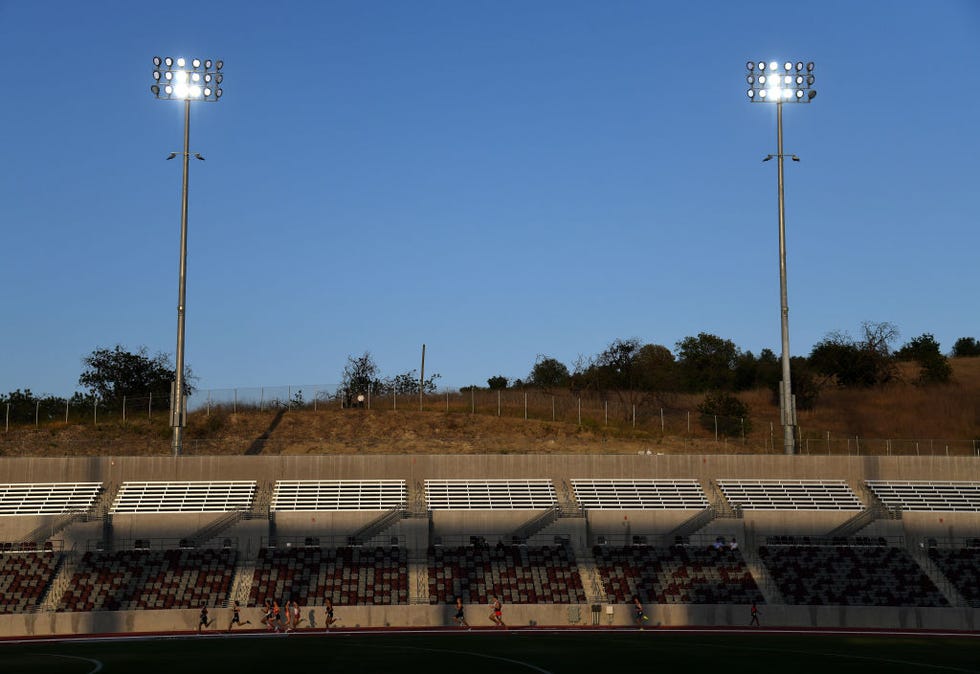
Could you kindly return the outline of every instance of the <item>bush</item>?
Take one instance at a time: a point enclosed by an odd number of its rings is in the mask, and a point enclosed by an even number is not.
[[[729,437],[738,437],[751,432],[751,422],[749,418],[749,406],[732,394],[726,392],[708,393],[698,406],[698,410],[701,414],[701,424],[705,429],[713,432],[715,428],[715,420],[717,416],[717,429],[719,434]]]
[[[957,340],[954,345],[952,353],[953,357],[976,357],[980,356],[980,341],[972,337],[964,337]]]

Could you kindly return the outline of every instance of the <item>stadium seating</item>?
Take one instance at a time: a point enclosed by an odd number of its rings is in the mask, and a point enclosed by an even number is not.
[[[938,607],[949,605],[943,595],[904,549],[885,545],[766,545],[759,548],[759,555],[787,603],[803,605],[827,605],[921,606]]]
[[[406,505],[406,484],[404,480],[281,480],[276,482],[270,507],[270,511],[311,512],[336,511],[358,511],[404,509]]]
[[[954,548],[942,548],[930,547],[929,552],[929,557],[937,566],[946,578],[972,607],[980,607],[980,547]]]
[[[256,481],[193,481],[171,482],[123,482],[110,509],[110,514],[175,513],[227,512],[235,510],[247,510],[251,505],[256,489]]]
[[[128,550],[109,552],[86,552],[76,566],[70,585],[58,602],[58,611],[125,610],[136,609],[181,609],[219,606],[228,599],[238,552],[229,548],[224,549]]]
[[[466,604],[486,604],[491,596],[497,596],[503,603],[520,604],[550,604],[583,603],[586,598],[573,552],[567,545],[535,547],[499,544],[493,547],[483,545],[457,547],[431,547],[428,552],[429,603],[434,604],[452,603],[458,595]]]
[[[250,604],[261,605],[267,598],[281,601],[292,600],[304,605],[323,605],[328,597],[337,605],[391,605],[408,603],[408,568],[407,555],[404,549],[377,547],[344,547],[335,549],[315,547],[260,548],[249,596]]]
[[[0,515],[26,515],[33,516],[62,514],[72,512],[83,512],[89,509],[96,500],[102,482],[69,482],[67,483],[12,483],[0,484]]]
[[[573,479],[571,482],[577,502],[582,508],[589,509],[699,509],[707,508],[709,504],[697,480],[593,480]]]
[[[428,510],[467,510],[476,509],[499,510],[541,509],[551,508],[558,504],[554,487],[550,480],[541,479],[508,480],[499,479],[495,480],[426,480],[424,485]]]
[[[744,510],[863,510],[864,506],[845,481],[746,480],[734,480],[718,479],[717,483],[726,499],[735,507]]]
[[[61,555],[52,551],[45,552],[21,552],[0,554],[0,613],[23,613],[36,607],[55,576],[62,559]]]
[[[980,512],[980,482],[926,481],[882,481],[870,480],[865,483],[887,507],[911,511],[950,512],[958,511],[971,512]]]
[[[747,568],[740,551],[721,548],[676,545],[664,548],[641,545],[624,547],[596,546],[593,551],[608,602],[625,603],[637,595],[643,603],[673,604],[678,603],[712,604],[764,602],[763,597]]]

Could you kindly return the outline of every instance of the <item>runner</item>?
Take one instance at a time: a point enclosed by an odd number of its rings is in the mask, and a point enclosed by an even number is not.
[[[462,628],[463,627],[469,628],[470,627],[468,623],[465,619],[463,606],[461,597],[457,597],[455,603],[456,612],[454,618],[458,626]]]
[[[265,612],[261,622],[266,625],[269,630],[272,630],[274,626],[272,622],[273,616],[272,602],[271,599],[266,598],[264,604],[265,602]]]
[[[292,628],[297,630],[299,625],[302,621],[300,609],[298,602],[294,600],[292,603]]]
[[[332,601],[329,597],[325,601],[325,608],[326,614],[325,631],[329,631],[331,625],[333,625],[338,619],[334,617],[334,609]]]
[[[644,608],[637,594],[633,598],[634,610],[634,622],[642,628],[645,622],[649,621],[648,617],[645,613]]]
[[[251,624],[251,620],[247,620],[243,624],[240,618],[240,603],[236,600],[233,604],[233,615],[227,631],[231,632],[234,625],[244,626],[246,624]]]
[[[202,634],[202,629],[210,626],[214,622],[209,620],[207,604],[203,604],[201,608],[199,623],[198,628],[198,634]]]
[[[506,627],[506,626],[502,619],[502,606],[500,600],[495,596],[491,596],[491,604],[492,610],[490,616],[491,621],[502,627]]]
[[[272,617],[270,623],[273,627],[275,632],[279,632],[282,619],[280,607],[276,599],[272,599]]]

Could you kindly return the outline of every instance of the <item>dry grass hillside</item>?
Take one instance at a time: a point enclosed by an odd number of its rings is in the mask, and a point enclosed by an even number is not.
[[[346,409],[321,405],[317,408],[257,410],[216,408],[191,412],[184,442],[184,455],[250,454],[543,453],[757,453],[782,451],[778,414],[768,390],[740,394],[751,407],[744,436],[716,439],[710,419],[702,420],[695,409],[702,397],[680,395],[655,400],[616,395],[580,398],[566,392],[545,393],[520,391],[441,394],[427,397],[420,412],[418,399],[375,399],[370,408]],[[803,453],[942,453],[975,455],[980,447],[980,358],[953,360],[953,382],[924,389],[903,381],[873,390],[825,389],[814,409],[798,413]],[[68,424],[53,422],[39,426],[13,427],[0,435],[0,456],[125,455],[169,455],[171,433],[163,413],[152,418],[100,419],[98,423]],[[910,382],[916,374],[906,367],[902,376]]]

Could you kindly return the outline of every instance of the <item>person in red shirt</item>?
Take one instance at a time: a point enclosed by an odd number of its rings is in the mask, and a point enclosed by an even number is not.
[[[506,626],[502,619],[502,608],[500,600],[495,596],[491,596],[491,604],[492,610],[489,617],[495,624],[502,627],[506,627]]]

